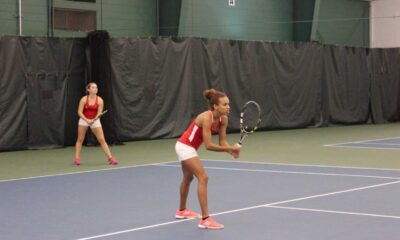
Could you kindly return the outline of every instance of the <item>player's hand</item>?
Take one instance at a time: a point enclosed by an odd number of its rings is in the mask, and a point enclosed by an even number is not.
[[[86,120],[89,125],[93,124],[94,120],[92,119],[88,119]]]
[[[237,144],[233,145],[233,147],[231,151],[229,152],[232,156],[232,157],[236,159],[237,158],[239,158],[240,152],[242,146],[240,144],[236,143]]]

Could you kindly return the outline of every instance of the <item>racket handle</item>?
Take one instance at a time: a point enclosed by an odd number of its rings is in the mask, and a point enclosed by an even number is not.
[[[234,154],[233,156],[232,154],[232,159],[236,159],[240,156],[238,154]],[[234,146],[240,147],[241,149],[242,145],[239,141],[238,143],[235,143]]]

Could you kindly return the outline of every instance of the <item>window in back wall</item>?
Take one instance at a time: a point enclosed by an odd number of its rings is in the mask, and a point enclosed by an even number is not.
[[[53,23],[54,29],[60,30],[73,31],[91,31],[96,30],[96,11],[88,10],[75,9],[61,8],[54,8],[54,14]]]

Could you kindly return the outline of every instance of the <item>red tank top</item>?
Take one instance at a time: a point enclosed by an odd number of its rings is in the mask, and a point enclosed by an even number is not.
[[[192,121],[192,122],[187,129],[183,134],[178,140],[178,141],[194,148],[197,150],[199,148],[203,141],[203,136],[202,127],[197,126],[196,123],[197,118]],[[216,133],[221,125],[223,119],[219,118],[219,121],[217,126],[212,125],[211,130],[212,133]],[[211,115],[213,119],[213,115],[211,111],[209,111]]]
[[[98,96],[96,96],[96,99],[94,104],[93,105],[89,105],[89,96],[86,97],[86,102],[84,106],[83,113],[86,118],[90,119],[94,119],[96,116],[98,112],[98,106],[99,108],[98,100]]]

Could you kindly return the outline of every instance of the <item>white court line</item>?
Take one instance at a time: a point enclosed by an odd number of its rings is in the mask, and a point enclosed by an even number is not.
[[[24,180],[29,180],[39,178],[53,177],[60,176],[64,176],[77,174],[97,172],[107,171],[132,168],[149,166],[161,164],[176,163],[179,161],[178,160],[171,161],[156,163],[151,163],[139,165],[130,166],[122,167],[116,167],[104,169],[92,170],[75,172],[55,174],[44,175],[28,177],[20,178],[8,179],[0,180],[0,183],[5,182]],[[202,159],[202,161],[209,161],[230,162],[258,164],[272,165],[289,166],[301,166],[310,167],[327,168],[360,169],[372,170],[393,171],[400,171],[400,169],[375,168],[350,167],[344,166],[340,166],[318,165],[297,164],[285,163],[276,163],[260,162],[242,161],[234,160],[236,161],[228,160],[220,160],[206,159]]]
[[[268,207],[282,204],[287,203],[300,201],[305,200],[322,197],[334,195],[344,193],[352,192],[384,186],[400,183],[400,181],[391,182],[380,184],[371,185],[363,187],[355,188],[327,193],[314,195],[306,197],[298,198],[271,203],[233,210],[210,214],[214,216],[227,214],[245,211],[264,207]],[[146,226],[125,230],[104,234],[88,237],[80,238],[76,240],[85,240],[96,239],[125,233],[138,231],[140,230],[154,228],[167,225],[178,223],[185,221],[186,220],[181,220],[177,221],[174,221],[157,224]]]
[[[268,170],[256,169],[233,168],[217,167],[208,167],[204,166],[205,169],[223,170],[232,171],[256,172],[274,173],[287,174],[309,175],[328,176],[334,176],[349,177],[370,178],[383,179],[400,180],[400,177],[391,177],[379,176],[367,175],[347,174],[343,174],[325,173],[311,172],[289,171]],[[154,166],[181,168],[180,167],[182,166],[178,165],[159,164],[155,165]]]
[[[379,141],[383,141],[387,140],[400,139],[400,137],[397,137],[393,138],[386,138],[380,139],[366,140],[349,142],[330,144],[323,145],[326,147],[335,147],[354,148],[367,148],[374,149],[395,150],[399,150],[399,148],[388,148],[364,146],[347,146],[345,145],[356,144],[362,144],[369,145],[367,144],[374,145],[379,145],[383,146],[388,145],[388,146],[393,145],[393,146],[397,146],[400,144],[396,144],[386,143],[388,144],[382,143],[372,143],[370,142]]]
[[[88,173],[99,172],[116,170],[133,168],[144,167],[148,166],[157,165],[154,163],[151,163],[147,164],[137,165],[131,166],[119,167],[115,167],[104,169],[91,170],[85,171],[74,172],[55,174],[44,175],[29,177],[22,178],[8,179],[0,180],[0,183],[5,182],[17,181],[22,180],[29,180],[33,179],[50,177],[63,176],[79,174]],[[163,162],[158,164],[166,164],[175,162],[177,161],[171,161],[169,162]],[[79,168],[79,166],[76,167]]]
[[[326,210],[320,209],[300,208],[291,207],[273,206],[264,206],[267,208],[273,208],[282,209],[293,210],[302,211],[317,212],[328,213],[341,214],[350,215],[363,216],[374,217],[385,218],[396,219],[400,219],[400,216],[387,215],[375,214],[362,213],[352,212],[340,211]]]
[[[371,149],[388,150],[396,150],[396,151],[400,150],[400,148],[396,147],[386,147],[388,148],[380,147],[363,146],[359,146],[343,145],[325,145],[326,147],[347,148],[354,148]]]
[[[368,142],[377,141],[381,141],[395,139],[400,139],[400,137],[394,137],[392,138],[384,138],[380,139],[364,140],[359,141],[345,142],[341,143],[329,144],[323,146],[331,146],[343,144],[361,143]]]
[[[183,220],[178,220],[167,222],[162,223],[158,224],[150,225],[142,227],[131,229],[115,232],[104,234],[90,237],[80,238],[76,240],[87,240],[94,239],[111,236],[118,235],[126,233],[138,231],[147,229],[159,227],[172,224],[179,223],[187,221],[193,220],[195,219],[181,219]]]
[[[348,169],[353,169],[368,170],[389,171],[400,171],[400,169],[380,168],[373,168],[361,167],[341,166],[321,165],[304,164],[284,163],[263,162],[246,161],[234,160],[223,160],[205,159],[201,159],[202,161],[219,162],[240,163],[246,163],[255,164],[266,165],[287,166],[311,167],[320,168],[327,168]],[[159,163],[162,164],[166,164],[164,163]],[[172,163],[174,162],[169,162]]]
[[[390,143],[377,143],[365,142],[362,142],[358,143],[342,144],[337,144],[333,146],[345,146],[356,147],[364,145],[367,146],[375,146],[373,145],[382,146],[389,146],[387,147],[396,146],[400,146],[400,144]],[[350,145],[353,144],[355,145]]]
[[[363,142],[358,144],[367,145],[374,145],[389,146],[400,146],[400,143],[375,143]]]

